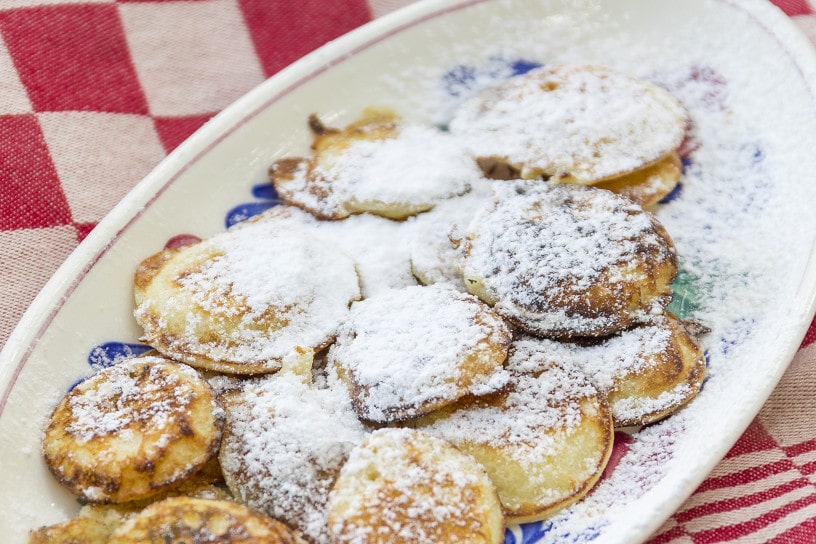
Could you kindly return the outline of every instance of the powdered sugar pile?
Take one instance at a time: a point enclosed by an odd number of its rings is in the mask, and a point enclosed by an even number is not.
[[[413,218],[403,222],[397,222],[369,214],[353,215],[341,221],[319,221],[311,214],[294,207],[275,206],[257,219],[268,224],[268,228],[275,230],[282,229],[296,229],[304,231],[327,246],[335,248],[353,261],[358,274],[362,297],[367,298],[389,290],[418,284],[411,273],[408,247],[412,229],[406,228]]]
[[[411,219],[411,235],[408,242],[410,256],[411,270],[423,283],[446,284],[462,291],[466,291],[461,272],[462,260],[460,244],[464,238],[466,229],[480,209],[485,207],[492,199],[494,183],[486,179],[480,179],[473,182],[472,191],[458,198],[441,202],[433,212],[419,215]]]

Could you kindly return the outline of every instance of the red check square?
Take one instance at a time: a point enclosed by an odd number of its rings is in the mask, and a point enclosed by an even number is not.
[[[133,66],[116,5],[70,4],[38,7],[0,12],[0,30],[23,83],[26,88],[35,111],[92,111],[147,114],[147,104]]]
[[[784,11],[786,15],[791,16],[813,14],[814,10],[808,2],[807,0],[772,0],[772,3]]]
[[[158,135],[167,154],[174,149],[192,134],[212,117],[210,114],[203,116],[193,116],[174,118],[155,118],[154,121]]]
[[[298,2],[287,0],[238,0],[251,34],[254,45],[262,63],[265,74],[270,76],[321,45],[371,20],[371,14],[368,4],[365,0],[341,0],[333,2],[327,2],[320,0],[306,0]]]
[[[800,347],[804,347],[816,341],[816,318],[814,318],[809,327],[806,333],[802,343]]]
[[[95,227],[97,223],[93,222],[89,223],[73,223],[77,233],[77,241],[80,242],[84,240],[84,239]]]
[[[2,175],[0,194],[0,230],[26,229],[65,225],[71,222],[71,212],[47,148],[39,123],[33,114],[21,115],[0,116],[0,171]]]

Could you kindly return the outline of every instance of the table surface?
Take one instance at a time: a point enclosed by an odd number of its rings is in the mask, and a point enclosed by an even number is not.
[[[67,256],[114,205],[167,154],[218,111],[267,78],[311,50],[356,27],[412,2],[408,0],[178,0],[173,2],[121,0],[0,0],[0,344],[4,343],[35,295]],[[816,417],[816,328],[812,324],[802,345],[773,395],[731,451],[673,517],[651,538],[650,543],[774,542],[791,544],[816,541]],[[816,44],[816,0],[773,0]]]

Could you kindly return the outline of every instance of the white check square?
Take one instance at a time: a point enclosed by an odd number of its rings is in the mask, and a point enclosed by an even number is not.
[[[183,1],[164,3],[121,3],[119,8],[135,68],[148,101],[150,113],[155,116],[186,116],[216,113],[265,79],[264,75],[239,7],[235,0],[207,0],[194,2]]]
[[[151,118],[139,115],[89,112],[56,112],[38,114],[43,133],[71,210],[73,220],[82,223],[97,222],[139,181],[164,157],[165,153]]]

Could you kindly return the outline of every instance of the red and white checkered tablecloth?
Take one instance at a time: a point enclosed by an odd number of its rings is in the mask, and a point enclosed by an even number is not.
[[[333,38],[405,4],[406,0],[0,0],[0,344],[4,343],[32,299],[66,257],[110,209],[168,153],[219,110],[291,62]],[[816,384],[816,330],[813,326],[775,393],[725,459],[650,543],[772,542],[782,544],[816,542]],[[774,0],[816,43],[816,0]]]

